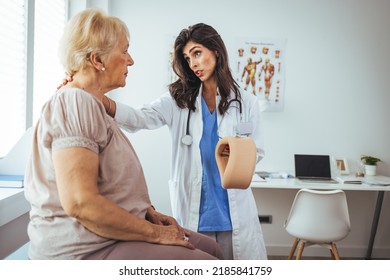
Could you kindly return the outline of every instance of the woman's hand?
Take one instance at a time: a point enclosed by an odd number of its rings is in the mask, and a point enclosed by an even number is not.
[[[181,227],[180,226],[170,225],[167,226],[163,225],[159,225],[161,226],[157,226],[158,230],[157,235],[158,235],[157,242],[155,243],[166,245],[173,245],[182,246],[191,249],[195,249],[195,248],[190,242],[190,232],[185,230]]]
[[[162,242],[170,242],[162,244],[174,244],[183,246],[189,248],[194,249],[193,245],[189,241],[190,232],[181,227],[173,217],[162,214],[155,210],[154,207],[149,207],[146,214],[146,219],[152,223],[158,225],[163,226],[160,232],[160,234],[163,240],[167,238],[172,240],[167,240]],[[175,241],[178,243],[169,243]]]
[[[146,219],[152,223],[154,224],[161,225],[178,225],[176,220],[172,217],[168,216],[158,212],[152,206],[148,208],[146,215]]]

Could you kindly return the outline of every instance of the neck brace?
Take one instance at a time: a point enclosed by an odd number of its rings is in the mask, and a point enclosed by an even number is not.
[[[224,137],[217,143],[215,155],[218,168],[220,173],[222,186],[226,189],[247,189],[251,183],[255,168],[256,162],[256,147],[254,142],[250,137],[228,136],[229,137]]]

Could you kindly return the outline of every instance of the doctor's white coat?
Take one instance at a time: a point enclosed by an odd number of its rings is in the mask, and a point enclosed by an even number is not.
[[[137,109],[118,103],[115,119],[118,124],[126,130],[134,132],[140,129],[155,129],[167,125],[170,129],[172,144],[172,150],[171,167],[169,183],[170,198],[173,216],[181,226],[197,232],[198,227],[202,177],[202,167],[199,146],[203,130],[201,98],[201,89],[196,101],[196,111],[191,113],[189,125],[189,133],[193,138],[193,143],[189,146],[182,144],[181,139],[186,133],[188,109],[180,109],[168,92],[150,104]],[[258,218],[257,209],[251,188],[245,190],[237,189],[228,189],[228,194],[231,220],[233,228],[232,234],[234,259],[267,259],[267,255],[261,227]],[[239,114],[239,102],[232,102],[224,117],[218,113],[217,119],[219,137],[236,135],[237,123],[242,122],[252,123],[253,129],[249,136],[256,142],[258,162],[264,156],[262,130],[261,124],[260,107],[256,97],[245,92],[241,91],[242,101],[242,115]],[[217,96],[217,108],[219,103],[219,96]]]

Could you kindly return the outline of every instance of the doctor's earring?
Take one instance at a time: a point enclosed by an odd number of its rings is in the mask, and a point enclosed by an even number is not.
[[[104,72],[106,70],[105,67],[101,67],[103,68],[100,70]]]

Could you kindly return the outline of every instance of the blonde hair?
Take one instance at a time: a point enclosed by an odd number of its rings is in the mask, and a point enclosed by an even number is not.
[[[74,16],[68,23],[60,43],[59,53],[60,59],[68,74],[72,75],[81,70],[91,66],[89,59],[91,53],[93,52],[101,59],[109,58],[111,50],[115,47],[118,41],[118,37],[123,34],[129,38],[129,32],[125,23],[118,18],[106,15],[105,13],[97,9],[90,8],[83,11]]]

